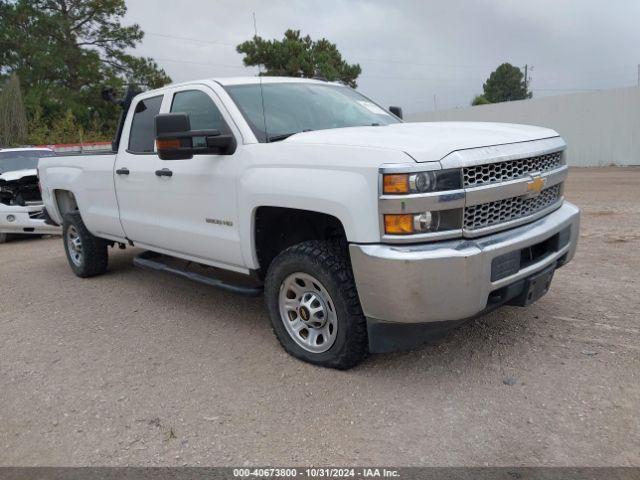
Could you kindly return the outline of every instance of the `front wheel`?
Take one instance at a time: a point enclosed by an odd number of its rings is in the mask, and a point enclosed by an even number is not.
[[[367,356],[368,348],[366,321],[361,309],[355,284],[346,252],[334,243],[323,241],[308,241],[293,246],[280,253],[270,265],[265,282],[265,297],[274,332],[285,350],[295,357],[315,365],[340,369],[348,369],[358,364]]]
[[[99,275],[106,271],[108,263],[108,245],[106,241],[92,235],[85,226],[78,211],[65,214],[63,221],[63,240],[66,254],[70,267],[77,276],[83,278]]]

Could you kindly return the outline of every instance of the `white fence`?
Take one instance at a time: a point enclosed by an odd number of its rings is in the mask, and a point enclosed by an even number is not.
[[[544,126],[554,129],[562,135],[568,144],[567,156],[568,164],[576,166],[640,165],[640,87],[629,88],[565,95],[479,106],[436,111],[406,115],[408,121],[482,121],[520,123]]]

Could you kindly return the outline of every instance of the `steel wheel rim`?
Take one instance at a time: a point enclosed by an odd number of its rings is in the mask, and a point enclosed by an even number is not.
[[[67,244],[68,248],[69,256],[74,265],[79,266],[82,264],[83,255],[82,242],[75,226],[70,225],[67,230]]]
[[[279,296],[279,307],[281,319],[289,336],[303,349],[312,353],[323,353],[330,349],[335,342],[338,328],[337,316],[334,302],[322,283],[310,275],[302,272],[296,272],[287,276],[281,284]]]

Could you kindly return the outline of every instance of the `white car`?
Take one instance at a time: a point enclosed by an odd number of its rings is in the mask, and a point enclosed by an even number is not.
[[[0,150],[0,243],[4,243],[11,234],[25,235],[60,234],[61,230],[58,226],[45,224],[44,209],[38,184],[37,165],[39,158],[55,155],[53,151],[47,148],[14,148]]]
[[[269,77],[210,79],[169,86],[135,96],[119,127],[113,153],[42,158],[39,165],[44,202],[51,217],[63,226],[63,243],[71,268],[80,278],[101,274],[108,268],[108,244],[135,245],[151,251],[137,259],[136,263],[249,294],[264,290],[269,316],[279,341],[290,354],[317,365],[348,369],[370,353],[410,347],[457,324],[503,304],[526,306],[546,294],[555,270],[572,259],[578,239],[579,209],[564,200],[563,191],[568,169],[564,157],[565,143],[554,130],[524,125],[481,123],[405,123],[393,114],[350,88],[317,80]]]

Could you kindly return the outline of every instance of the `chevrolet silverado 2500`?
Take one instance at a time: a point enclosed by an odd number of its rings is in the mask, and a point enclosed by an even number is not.
[[[12,235],[27,235],[60,234],[60,228],[46,223],[43,206],[39,189],[36,166],[40,157],[54,155],[53,151],[47,148],[13,148],[0,150],[0,244]]]
[[[112,154],[42,158],[39,165],[43,198],[51,218],[63,226],[63,242],[71,268],[81,278],[101,274],[107,269],[108,245],[135,245],[150,251],[138,259],[141,264],[179,272],[196,279],[208,278],[202,271],[227,272],[215,284],[251,294],[262,288],[275,335],[290,354],[323,367],[350,368],[371,352],[384,352],[412,346],[457,324],[503,304],[526,306],[547,292],[554,271],[573,258],[578,238],[579,209],[564,200],[565,143],[554,130],[531,126],[488,123],[407,123],[350,88],[317,80],[267,77],[205,80],[170,86],[136,96],[120,123]],[[229,271],[239,276],[229,281]]]

